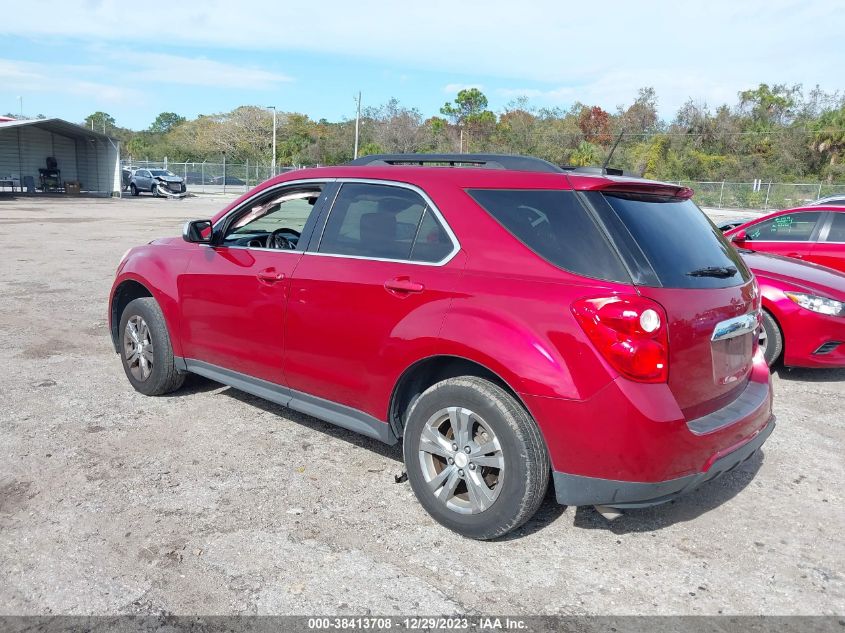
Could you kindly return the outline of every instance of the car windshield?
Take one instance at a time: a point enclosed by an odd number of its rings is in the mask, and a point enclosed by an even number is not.
[[[156,170],[150,170],[151,175],[156,176],[175,176],[175,174],[174,174],[168,170],[164,170],[158,169]]]

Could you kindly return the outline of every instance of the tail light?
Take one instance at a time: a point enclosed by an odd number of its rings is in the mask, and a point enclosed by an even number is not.
[[[662,307],[654,301],[635,295],[623,295],[610,297],[581,299],[572,305],[572,312],[593,344],[606,360],[625,377],[635,381],[649,383],[662,383],[668,380],[668,364],[669,346],[666,314]]]

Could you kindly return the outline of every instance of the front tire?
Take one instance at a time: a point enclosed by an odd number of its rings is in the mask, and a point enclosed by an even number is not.
[[[783,349],[783,336],[779,326],[771,314],[767,311],[763,309],[762,314],[763,327],[759,335],[759,343],[764,353],[764,357],[767,363],[770,367],[778,360],[782,353]]]
[[[156,184],[152,184],[150,192],[155,197],[159,197],[159,195],[158,188]]]
[[[143,297],[131,301],[122,312],[119,327],[119,346],[122,363],[128,380],[137,391],[149,396],[162,395],[180,389],[185,379],[185,374],[177,371],[171,343],[163,313],[153,297]]]
[[[138,196],[139,194],[137,187],[134,183],[131,183],[130,186],[131,195],[134,196]]]
[[[518,527],[534,515],[545,495],[548,485],[550,463],[540,431],[533,419],[514,397],[496,384],[473,375],[444,380],[427,389],[413,404],[408,414],[403,439],[404,458],[410,484],[421,504],[435,520],[452,530],[470,538],[484,540],[499,537]]]

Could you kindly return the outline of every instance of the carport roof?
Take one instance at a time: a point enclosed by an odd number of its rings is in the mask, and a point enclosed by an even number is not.
[[[118,140],[110,136],[64,120],[56,118],[48,118],[46,119],[37,119],[19,120],[4,122],[0,122],[0,131],[11,128],[27,126],[36,126],[61,135],[77,138],[92,138],[115,141]]]

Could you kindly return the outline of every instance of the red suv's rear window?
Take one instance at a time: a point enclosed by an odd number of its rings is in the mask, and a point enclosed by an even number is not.
[[[568,271],[589,277],[631,284],[631,279],[619,257],[587,210],[580,202],[574,192],[559,190],[529,190],[473,189],[467,192],[484,209],[526,246],[551,263]]]

